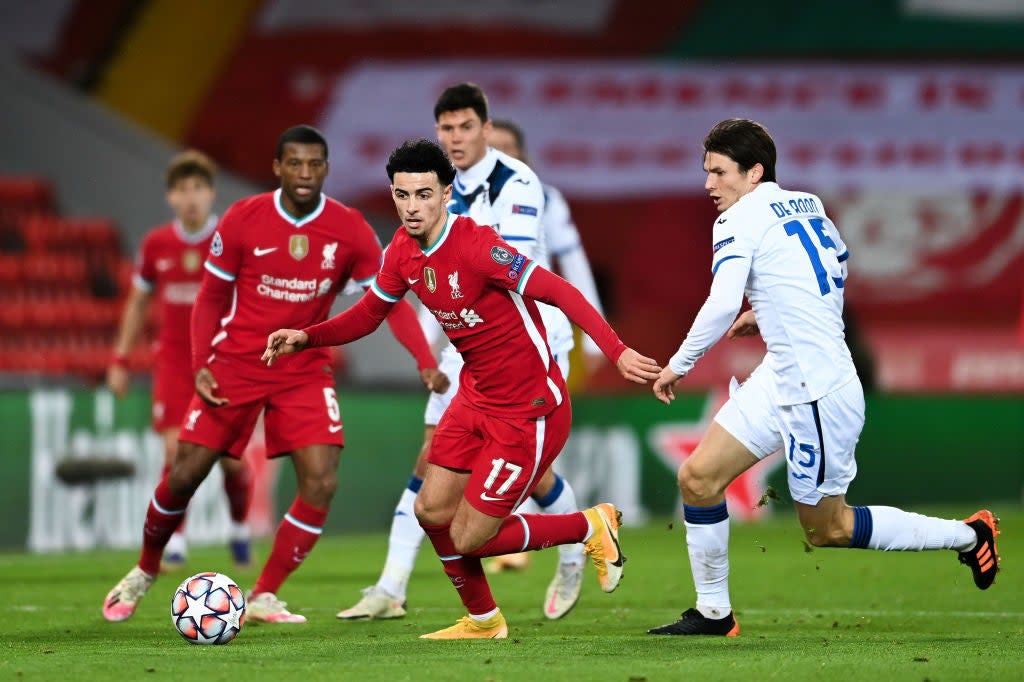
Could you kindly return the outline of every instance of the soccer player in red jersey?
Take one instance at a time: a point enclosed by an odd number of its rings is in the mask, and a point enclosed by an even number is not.
[[[117,397],[125,396],[129,381],[127,358],[145,324],[147,307],[153,298],[158,302],[160,323],[156,347],[152,394],[152,425],[164,442],[164,465],[162,476],[167,474],[175,456],[179,431],[194,390],[191,374],[191,358],[189,332],[190,318],[203,273],[203,262],[217,224],[217,217],[211,213],[215,197],[216,165],[206,155],[192,149],[172,157],[166,173],[167,201],[176,219],[149,231],[140,248],[132,288],[123,313],[111,363],[107,372],[107,385]],[[229,544],[235,564],[246,567],[250,561],[249,534],[245,520],[252,494],[252,474],[242,459],[221,459],[232,524],[229,534]],[[187,560],[183,513],[177,529],[172,535],[164,555],[164,568],[173,569]]]
[[[593,338],[626,378],[641,384],[658,376],[658,364],[624,345],[614,331],[575,288],[516,251],[490,227],[447,212],[455,171],[443,149],[428,140],[408,141],[393,152],[387,166],[394,201],[403,225],[394,236],[370,291],[347,312],[304,329],[280,329],[269,336],[263,358],[269,363],[292,360],[291,352],[351,342],[373,331],[410,288],[432,312],[465,361],[459,390],[437,427],[424,480],[416,501],[415,513],[469,613],[453,626],[421,636],[430,639],[506,638],[508,625],[492,597],[480,558],[583,541],[605,592],[612,592],[620,581],[624,559],[618,543],[618,512],[609,502],[572,514],[511,514],[529,496],[568,438],[572,412],[564,380],[547,344],[544,326],[534,298],[561,308]]]
[[[192,366],[196,393],[187,409],[172,470],[158,485],[147,511],[140,562],[108,593],[102,609],[106,620],[127,620],[154,580],[165,545],[192,495],[220,456],[240,457],[259,416],[263,411],[268,456],[290,455],[295,469],[299,493],[278,528],[270,555],[249,596],[246,616],[251,620],[280,623],[303,623],[306,617],[289,612],[275,594],[289,574],[301,564],[320,536],[337,483],[336,471],[344,438],[328,348],[287,359],[280,368],[271,371],[260,360],[268,329],[310,325],[325,320],[335,297],[352,280],[368,287],[379,265],[382,251],[374,232],[357,211],[322,195],[321,189],[329,168],[327,144],[319,131],[306,125],[286,129],[278,142],[273,168],[280,181],[280,189],[241,200],[230,207],[214,234],[191,321]],[[426,387],[445,391],[448,379],[439,371],[410,304],[402,302],[392,308],[388,320],[393,333],[415,358]]]

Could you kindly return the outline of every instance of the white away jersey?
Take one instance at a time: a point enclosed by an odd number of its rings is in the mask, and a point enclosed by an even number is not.
[[[544,189],[535,173],[524,163],[493,148],[488,148],[486,156],[466,171],[459,171],[455,180],[449,211],[470,217],[479,225],[488,225],[496,229],[503,239],[532,261],[547,269],[551,268],[547,239],[543,226],[545,203]],[[560,310],[538,302],[547,332],[548,342],[555,355],[567,353],[573,346],[572,330],[568,319]]]
[[[820,199],[812,194],[783,190],[775,183],[763,183],[719,216],[713,227],[713,271],[715,278],[707,306],[711,305],[720,277],[727,288],[742,287],[755,313],[760,332],[768,351],[763,364],[773,373],[777,404],[788,405],[814,401],[851,380],[856,373],[845,341],[842,314],[848,252],[835,226],[828,218]],[[694,348],[690,341],[707,334],[708,329],[699,329],[703,308],[673,364],[690,344],[694,362],[706,349]],[[731,324],[742,298],[736,291],[736,306],[727,322]],[[712,344],[728,329],[728,324],[715,335]],[[734,294],[727,291],[721,299],[732,299]]]

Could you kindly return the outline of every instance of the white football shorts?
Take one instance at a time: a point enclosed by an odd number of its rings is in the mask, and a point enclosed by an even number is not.
[[[865,419],[865,405],[862,387],[857,377],[814,402],[783,406],[773,403],[771,387],[772,373],[763,365],[758,367],[746,382],[730,390],[730,398],[715,416],[715,421],[748,448],[755,457],[762,459],[782,449],[786,459],[789,490],[794,501],[813,506],[826,496],[844,495],[856,474],[855,450]]]

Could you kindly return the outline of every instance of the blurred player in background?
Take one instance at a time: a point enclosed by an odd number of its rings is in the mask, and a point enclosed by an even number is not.
[[[845,340],[842,317],[848,250],[816,195],[780,189],[775,177],[776,149],[770,134],[758,123],[744,119],[729,119],[716,124],[704,141],[705,186],[721,215],[714,224],[711,292],[681,346],[653,386],[656,397],[668,405],[674,398],[673,386],[722,335],[743,336],[760,332],[768,349],[763,362],[721,408],[696,450],[679,468],[678,480],[683,499],[687,546],[697,595],[696,606],[682,613],[678,621],[649,630],[650,634],[736,636],[740,631],[730,603],[728,550],[729,522],[723,491],[736,477],[779,448],[786,452],[789,488],[808,542],[812,545],[898,551],[952,549],[971,570],[977,587],[987,590],[998,572],[997,519],[985,509],[963,521],[939,519],[884,506],[848,506],[844,496],[856,473],[854,450],[864,423],[864,394]],[[737,318],[745,293],[753,308]]]
[[[344,439],[330,353],[325,349],[288,359],[272,371],[259,360],[268,331],[283,326],[306,326],[325,320],[335,297],[352,280],[368,287],[379,266],[382,251],[376,236],[360,213],[322,195],[322,186],[329,169],[327,143],[312,126],[296,126],[285,131],[279,140],[272,169],[280,179],[280,189],[237,201],[225,215],[213,237],[191,323],[192,367],[197,395],[193,396],[179,440],[178,452],[170,472],[158,485],[147,512],[140,562],[107,594],[102,612],[109,621],[127,620],[154,580],[164,548],[194,492],[218,458],[241,456],[260,413],[264,412],[267,456],[291,456],[299,492],[276,532],[272,550],[249,596],[246,616],[253,621],[300,624],[307,618],[290,612],[275,594],[288,576],[302,563],[320,536],[337,483],[336,472]],[[410,304],[402,303],[392,307],[388,320],[393,333],[415,358],[425,385],[444,391],[449,385],[438,369]]]
[[[175,458],[178,435],[194,391],[191,369],[190,318],[203,273],[203,263],[217,224],[217,217],[211,213],[215,198],[215,164],[204,154],[190,149],[173,157],[166,172],[167,202],[175,216],[175,220],[155,228],[145,236],[139,252],[133,286],[126,303],[107,376],[107,386],[119,398],[126,394],[129,382],[127,359],[145,326],[147,309],[153,297],[158,301],[160,321],[152,380],[152,422],[154,430],[162,436],[164,447],[164,465],[161,478],[166,476]],[[229,546],[236,565],[247,566],[250,562],[250,536],[245,521],[252,494],[252,477],[250,469],[242,459],[223,458],[221,462],[230,515]],[[163,564],[167,571],[186,562],[187,546],[183,530],[185,518],[183,513],[165,549]]]
[[[625,378],[642,384],[658,375],[659,366],[623,344],[613,330],[576,289],[519,252],[493,229],[448,211],[455,171],[441,147],[427,140],[408,141],[393,152],[387,164],[393,199],[403,224],[390,243],[372,289],[350,310],[304,330],[282,329],[270,335],[263,358],[268,361],[299,350],[351,342],[373,331],[410,289],[431,312],[464,358],[460,387],[436,428],[415,513],[469,614],[453,626],[421,636],[427,639],[506,638],[508,627],[491,594],[480,558],[584,541],[603,591],[612,592],[621,578],[623,561],[618,539],[618,511],[606,502],[582,512],[549,515],[511,513],[528,497],[563,446],[571,424],[571,406],[561,370],[545,340],[542,316],[534,299],[540,299],[567,311],[597,342]]]
[[[436,102],[434,112],[437,135],[457,170],[449,210],[454,214],[467,215],[480,225],[489,225],[524,254],[544,266],[549,266],[547,239],[542,222],[545,200],[542,185],[533,171],[522,162],[487,145],[493,131],[486,96],[477,85],[463,83],[447,88]],[[425,413],[424,440],[412,475],[398,502],[391,526],[386,562],[378,583],[364,590],[361,601],[336,615],[343,620],[362,620],[404,617],[407,586],[424,534],[413,514],[414,504],[422,481],[435,429],[458,389],[462,359],[450,343],[441,353],[441,370],[452,382],[445,394],[431,394]],[[549,618],[562,618],[575,604],[581,591],[584,562],[583,550],[580,546],[562,549],[560,565],[546,593],[542,612]],[[568,482],[548,469],[532,495],[545,513],[569,513],[578,509],[574,493]],[[573,346],[572,330],[567,318],[557,309],[540,304],[549,344],[564,379],[569,370],[569,353]],[[421,323],[437,337],[441,337],[439,326],[429,311],[421,311]]]

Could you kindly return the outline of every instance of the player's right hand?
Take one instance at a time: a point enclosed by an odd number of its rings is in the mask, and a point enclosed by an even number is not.
[[[748,310],[739,315],[727,332],[727,337],[731,339],[739,337],[753,336],[759,333],[759,328],[753,310]]]
[[[129,373],[126,367],[120,364],[113,364],[108,368],[106,378],[106,383],[109,389],[116,397],[121,398],[126,394],[129,381]]]
[[[215,407],[228,404],[228,399],[215,394],[219,386],[212,372],[209,368],[203,367],[195,374],[195,385],[196,391],[200,398],[209,404]]]
[[[643,356],[628,346],[619,356],[616,362],[617,367],[624,378],[635,383],[646,384],[648,380],[654,380],[658,378],[661,368],[654,359]]]
[[[301,330],[287,329],[279,329],[268,336],[266,348],[261,358],[268,366],[272,365],[275,358],[279,356],[294,353],[303,349],[308,344],[308,335]]]
[[[671,403],[675,398],[674,391],[674,385],[682,377],[674,372],[669,366],[665,366],[661,371],[653,386],[653,391],[657,399],[667,405]]]
[[[431,391],[440,394],[445,393],[450,386],[450,381],[447,375],[436,368],[421,369],[421,379],[426,388]]]

